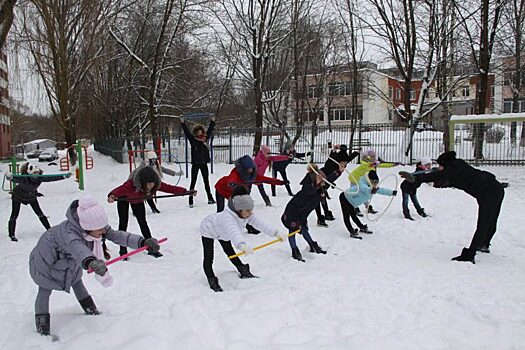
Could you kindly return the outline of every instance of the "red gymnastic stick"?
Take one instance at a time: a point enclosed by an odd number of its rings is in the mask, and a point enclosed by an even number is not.
[[[146,246],[142,247],[125,254],[113,259],[109,260],[106,262],[106,266],[108,266],[114,263],[133,255],[148,249],[150,247]],[[167,238],[166,237],[159,240],[158,241],[159,245],[167,240]],[[88,274],[93,272],[94,271],[90,268],[87,272]]]

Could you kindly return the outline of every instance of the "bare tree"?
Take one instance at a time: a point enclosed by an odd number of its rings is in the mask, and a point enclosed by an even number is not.
[[[439,107],[447,98],[449,94],[464,77],[462,76],[446,77],[448,83],[445,89],[441,89],[438,101],[427,104],[430,89],[435,83],[436,75],[442,67],[442,63],[450,59],[455,52],[454,50],[441,50],[453,37],[458,25],[453,21],[449,7],[443,5],[442,0],[430,0],[422,2],[411,0],[390,1],[380,0],[369,0],[373,6],[376,16],[366,16],[367,28],[374,33],[381,42],[372,44],[387,54],[387,58],[394,62],[403,82],[402,86],[404,92],[402,109],[392,105],[393,108],[411,128],[406,131],[404,156],[409,156],[412,148],[413,136],[418,123]],[[418,91],[414,89],[414,80],[419,80],[421,86]],[[415,106],[411,104],[412,96],[412,90],[417,97]],[[471,15],[464,11],[463,16],[466,21]],[[385,94],[380,92],[380,97],[385,98]]]
[[[76,132],[77,112],[83,98],[81,86],[85,83],[86,76],[101,53],[104,34],[104,27],[115,11],[115,3],[110,0],[101,1],[93,0],[65,1],[55,0],[30,0],[19,3],[22,20],[21,26],[18,32],[19,38],[29,51],[33,59],[34,68],[41,78],[45,89],[52,115],[56,120],[63,132],[68,147],[76,143]],[[70,155],[72,162],[76,162],[76,156],[74,148],[70,148]]]
[[[258,152],[262,141],[263,109],[263,92],[265,84],[264,80],[267,75],[269,58],[288,36],[291,32],[281,30],[285,27],[282,14],[287,4],[287,0],[220,0],[221,11],[217,11],[217,18],[229,39],[233,41],[238,48],[239,53],[246,64],[236,65],[236,72],[251,88],[253,92],[255,126],[258,128],[255,134],[254,147],[254,153]]]
[[[350,65],[352,81],[351,98],[352,103],[351,110],[351,120],[350,149],[352,149],[356,128],[362,119],[362,110],[359,109],[358,101],[359,95],[363,94],[363,81],[364,77],[360,70],[362,66],[363,59],[365,52],[365,47],[364,32],[363,28],[364,24],[359,13],[360,6],[357,0],[340,0],[336,2],[339,15],[345,29],[344,34],[345,51]]]
[[[133,69],[130,86],[135,92],[143,109],[138,121],[140,134],[149,126],[155,143],[155,147],[159,148],[160,136],[166,126],[162,124],[163,117],[172,117],[180,114],[184,111],[199,108],[203,105],[210,106],[209,97],[216,90],[216,86],[203,86],[207,89],[194,89],[194,86],[189,84],[192,80],[202,83],[198,78],[206,68],[205,55],[191,48],[186,39],[197,27],[198,20],[194,17],[201,11],[205,1],[193,0],[149,0],[137,4],[125,13],[117,25],[111,26],[110,33],[113,38],[130,58],[130,65]],[[130,31],[135,31],[134,35],[130,35]],[[138,32],[133,28],[140,28]]]
[[[516,113],[520,112],[519,98],[523,90],[523,86],[522,81],[525,77],[523,72],[522,61],[521,57],[525,51],[524,39],[525,31],[525,0],[510,0],[509,5],[503,10],[504,30],[499,41],[503,47],[504,51],[509,53],[513,59],[511,60],[504,58],[505,61],[503,65],[504,73],[504,86],[508,85],[511,89],[512,93],[512,112]],[[511,133],[510,138],[512,141],[512,146],[516,147],[517,122],[511,123]],[[522,128],[522,132],[520,138],[520,146],[525,146],[525,122]]]
[[[471,55],[478,75],[478,82],[476,92],[476,114],[485,114],[490,106],[489,76],[491,69],[491,65],[492,53],[505,2],[504,0],[482,0],[480,5],[476,2],[456,2],[457,12],[462,19],[460,22],[467,40],[467,44],[471,51]],[[475,159],[479,160],[483,159],[484,129],[484,123],[478,123],[474,125],[474,155]],[[472,18],[466,18],[464,14],[472,12],[472,8],[476,9],[475,14]]]
[[[14,14],[13,10],[17,0],[0,0],[0,50],[4,46],[6,39],[8,33],[10,29],[13,22]]]

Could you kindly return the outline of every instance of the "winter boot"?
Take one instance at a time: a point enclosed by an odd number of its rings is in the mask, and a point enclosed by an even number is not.
[[[89,296],[81,300],[78,301],[85,312],[86,315],[98,315],[100,314],[91,296]]]
[[[153,252],[149,251],[148,254],[149,255],[155,257],[155,258],[159,258],[163,256],[163,254],[159,252]]]
[[[404,218],[409,220],[414,221],[414,220],[409,213],[405,213],[404,216]]]
[[[420,216],[424,218],[426,218],[428,215],[425,213],[424,208],[421,208],[421,209],[417,211]]]
[[[332,212],[331,211],[327,211],[325,215],[325,220],[327,220],[331,221],[335,220],[335,219]]]
[[[160,214],[161,213],[159,209],[158,211],[158,208],[152,208],[152,212],[155,214]]]
[[[312,241],[314,242],[309,243],[310,247],[310,251],[311,253],[315,252],[317,254],[326,254],[327,252],[327,251],[322,249],[318,244],[316,241]]]
[[[9,220],[8,223],[8,233],[11,240],[15,242],[18,241],[16,237],[15,236],[16,221],[14,220]]]
[[[271,202],[269,198],[266,198],[265,200],[265,204],[267,207],[271,207],[272,206]]]
[[[45,215],[41,215],[40,217],[39,215],[39,219],[43,225],[46,229],[47,230],[51,227],[47,218]]]
[[[253,234],[255,235],[260,233],[260,231],[256,229],[256,228],[249,224],[247,224],[246,227],[247,231],[249,234]]]
[[[367,226],[368,225],[363,225],[365,226],[361,227],[359,231],[363,233],[370,234],[371,234],[374,232],[370,230]]]
[[[239,276],[241,279],[252,278],[258,278],[250,272],[249,268],[249,264],[245,264],[237,267],[240,274]]]
[[[488,245],[484,245],[480,247],[476,250],[484,253],[490,253],[490,249]]]
[[[192,208],[193,208],[194,204],[194,199],[193,197],[195,196],[191,195],[189,197],[189,207]]]
[[[368,209],[368,213],[371,214],[376,214],[379,212],[375,210],[374,210],[371,204],[370,206],[369,204]]]
[[[325,217],[322,215],[321,214],[318,218],[317,223],[318,226],[323,227],[328,227],[328,226],[325,221]]]
[[[358,239],[362,239],[362,237],[358,235],[359,230],[356,228],[357,229],[352,229],[352,231],[350,233],[350,237],[353,238]]]
[[[223,290],[219,284],[218,279],[217,277],[211,277],[207,279],[211,289],[216,292],[222,292]]]
[[[462,251],[461,255],[453,258],[451,260],[455,261],[470,262],[474,264],[475,264],[475,259],[474,259],[476,252],[466,248],[463,248]]]
[[[296,260],[304,262],[304,259],[303,261],[302,256],[298,248],[293,248],[292,251],[292,258]]]
[[[208,204],[216,204],[216,201],[211,197],[209,198],[208,199]]]
[[[359,217],[363,217],[365,215],[363,215],[358,207],[356,207],[355,210],[357,216]]]
[[[329,227],[327,223],[323,220],[319,219],[317,222],[317,226],[322,227],[328,228]]]
[[[51,314],[48,313],[44,314],[37,314],[35,315],[35,319],[36,329],[39,334],[47,336],[50,335],[50,315]]]

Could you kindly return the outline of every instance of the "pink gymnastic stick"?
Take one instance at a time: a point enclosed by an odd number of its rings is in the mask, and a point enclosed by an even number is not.
[[[133,255],[148,249],[148,246],[144,246],[142,247],[125,254],[107,261],[105,266],[108,266],[114,263]],[[165,238],[159,239],[158,241],[159,245],[167,240],[166,236]],[[88,274],[93,272],[94,271],[90,268],[87,272]]]

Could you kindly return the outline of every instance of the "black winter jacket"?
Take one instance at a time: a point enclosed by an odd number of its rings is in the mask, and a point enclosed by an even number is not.
[[[296,193],[286,206],[282,219],[283,224],[290,229],[297,229],[298,225],[303,226],[307,226],[307,219],[309,215],[320,203],[321,199],[321,195],[324,190],[323,186],[315,185],[315,173],[308,173],[300,183],[302,187],[300,191]],[[328,181],[333,182],[336,178],[340,176],[340,172],[337,170],[327,176]]]
[[[413,194],[417,192],[417,190],[421,185],[422,184],[420,176],[422,174],[415,174],[414,176],[413,174],[415,181],[410,183],[407,179],[402,182],[400,187],[402,191],[409,194]],[[424,170],[417,167],[416,166],[415,172],[419,172]]]
[[[451,187],[454,187],[462,190],[477,199],[482,198],[485,194],[487,189],[491,187],[490,184],[497,181],[494,175],[488,172],[477,169],[469,165],[463,159],[455,159],[448,163],[444,170],[417,175],[418,180],[421,182],[431,182],[447,180]]]
[[[350,162],[354,159],[360,154],[356,151],[352,152],[349,156],[347,156],[346,152],[343,154],[342,151],[336,153],[333,149],[330,153],[329,157],[326,161],[324,165],[321,169],[325,174],[329,174],[339,169],[339,166],[334,160],[338,162],[342,161],[343,155],[346,156],[348,157],[347,161]]]
[[[48,176],[44,176],[46,177],[36,175],[34,176],[21,176],[13,175],[13,179],[11,181],[18,184],[13,190],[12,193],[12,198],[26,205],[30,202],[35,200],[39,194],[37,190],[42,182],[50,182],[62,180],[66,177],[64,175]]]
[[[209,145],[205,142],[197,140],[187,127],[186,123],[182,123],[182,127],[186,137],[190,143],[191,147],[191,164],[206,164],[210,162],[210,154]],[[210,121],[209,127],[206,132],[207,140],[208,142],[212,136],[213,130],[215,125],[215,121]]]

